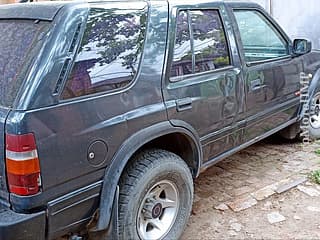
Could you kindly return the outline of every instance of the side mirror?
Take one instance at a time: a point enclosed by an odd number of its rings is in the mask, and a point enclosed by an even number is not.
[[[312,44],[311,41],[304,39],[295,39],[293,43],[293,53],[296,55],[302,55],[311,52],[312,48]]]

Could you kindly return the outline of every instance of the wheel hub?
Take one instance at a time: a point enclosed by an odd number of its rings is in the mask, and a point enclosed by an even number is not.
[[[147,219],[155,219],[160,217],[163,211],[163,207],[161,203],[158,202],[154,199],[150,199],[148,198],[143,208],[143,216]]]
[[[162,204],[158,203],[153,207],[152,212],[152,216],[154,219],[160,217],[162,213]]]
[[[154,185],[147,193],[144,199],[141,204],[138,216],[137,223],[137,228],[139,235],[141,239],[162,239],[170,229],[174,222],[178,213],[179,203],[178,191],[176,187],[173,183],[164,180]]]

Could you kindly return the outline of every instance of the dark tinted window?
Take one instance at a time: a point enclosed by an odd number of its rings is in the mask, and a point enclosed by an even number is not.
[[[197,73],[216,69],[225,67],[230,65],[230,61],[228,47],[227,42],[221,20],[219,14],[217,10],[202,10],[200,11],[191,11],[192,19],[192,28],[194,43],[195,65],[195,72]]]
[[[0,105],[8,107],[11,107],[16,97],[18,91],[22,83],[25,79],[29,68],[30,68],[35,57],[39,54],[39,50],[42,44],[42,39],[49,27],[50,23],[41,21],[39,23],[32,20],[0,20]]]
[[[193,10],[191,11],[180,11],[177,18],[176,35],[173,60],[171,68],[171,77],[183,76],[194,73],[198,73],[222,68],[230,65],[230,60],[228,46],[224,30],[218,10]],[[193,41],[190,40],[191,36],[193,37]],[[191,24],[191,29],[188,28]]]
[[[173,61],[171,69],[171,77],[180,76],[186,75],[192,73],[192,54],[191,49],[190,34],[188,24],[188,16],[187,11],[180,11],[178,16],[177,19],[176,36]]]
[[[97,8],[93,8],[90,12],[86,28],[79,51],[77,55],[73,69],[67,81],[62,95],[63,99],[67,99],[105,91],[110,91],[124,87],[132,81],[137,71],[143,46],[146,20],[146,10],[127,10],[111,8],[107,9]]]

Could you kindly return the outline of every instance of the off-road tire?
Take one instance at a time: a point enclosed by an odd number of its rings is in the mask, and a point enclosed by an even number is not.
[[[119,219],[118,223],[119,229],[119,237],[121,240],[134,239],[142,239],[141,235],[138,229],[138,214],[140,214],[141,205],[144,204],[145,197],[152,186],[162,181],[167,181],[175,185],[178,193],[179,208],[177,207],[175,220],[172,221],[172,224],[168,231],[160,239],[177,239],[181,236],[186,225],[192,208],[193,196],[193,180],[190,170],[185,162],[177,155],[164,150],[155,149],[141,152],[135,156],[133,158],[122,174],[120,182],[119,207]]]

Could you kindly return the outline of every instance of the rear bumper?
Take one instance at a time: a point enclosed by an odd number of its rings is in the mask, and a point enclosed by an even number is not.
[[[13,211],[5,207],[0,206],[0,240],[8,239],[23,240],[41,240],[45,239],[45,224],[46,218],[45,211],[33,214],[20,214]]]
[[[81,234],[87,230],[92,239],[117,239],[118,235],[117,219],[118,207],[117,209],[118,198],[116,198],[112,207],[112,216],[111,221],[106,224],[105,228],[98,229],[94,224],[88,225],[94,215],[99,207],[100,198],[100,194],[102,186],[102,181],[100,181],[64,195],[46,204],[46,210],[35,214],[28,214],[18,213],[12,210],[0,202],[0,240],[34,240],[55,239],[66,234],[73,233]],[[25,198],[18,198],[18,196],[14,196],[16,201],[21,199],[20,203],[24,203],[27,201],[32,203],[32,199],[24,197]],[[100,217],[105,215],[100,213]],[[31,197],[37,197],[41,195],[39,195]],[[25,206],[22,204],[18,205],[21,206]]]

